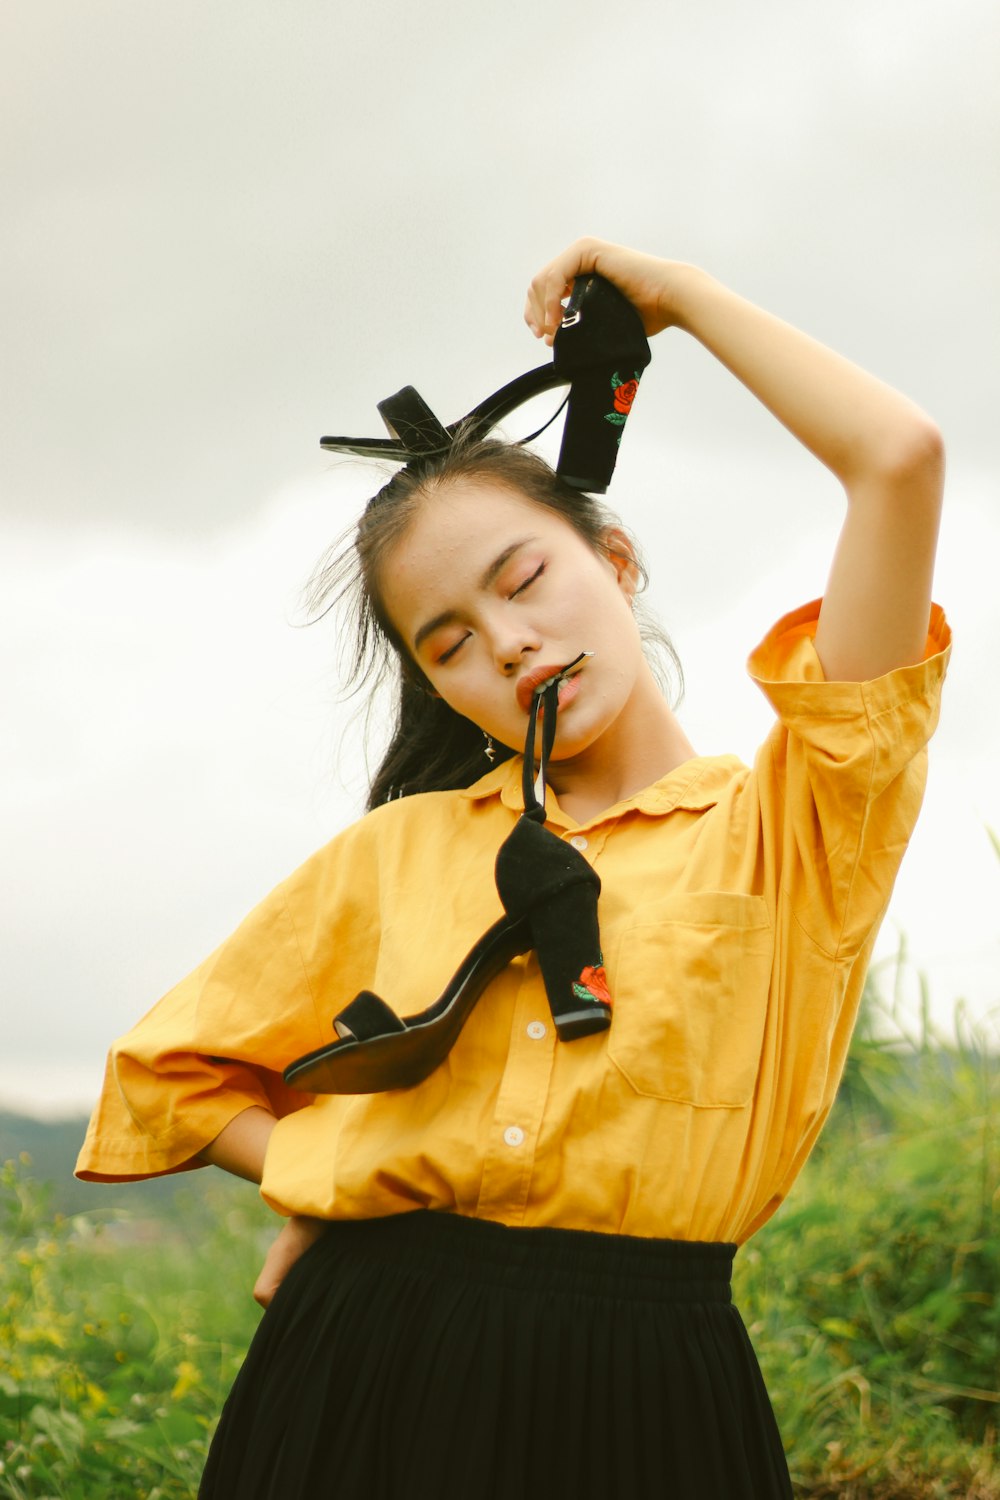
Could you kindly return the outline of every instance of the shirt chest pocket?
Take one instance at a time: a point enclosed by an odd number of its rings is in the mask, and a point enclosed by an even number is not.
[[[764,897],[725,892],[691,892],[640,906],[623,931],[610,979],[615,1008],[608,1038],[608,1056],[638,1094],[702,1107],[739,1108],[750,1102],[760,1061],[772,961],[773,938]]]

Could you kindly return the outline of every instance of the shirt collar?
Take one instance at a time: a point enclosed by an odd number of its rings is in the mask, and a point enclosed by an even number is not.
[[[748,774],[748,768],[733,754],[712,757],[694,757],[678,766],[650,786],[607,809],[590,821],[596,824],[634,810],[656,818],[677,809],[696,811],[705,810],[716,804],[735,777]],[[497,796],[503,805],[519,813],[524,810],[521,789],[522,756],[518,755],[493,769],[471,786],[462,790],[461,796],[478,801]],[[550,787],[547,791],[547,809],[560,821],[567,821]]]

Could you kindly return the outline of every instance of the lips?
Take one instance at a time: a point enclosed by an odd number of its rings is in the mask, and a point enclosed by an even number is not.
[[[529,712],[536,689],[549,680],[557,676],[566,669],[566,664],[549,664],[536,667],[522,677],[517,684],[516,693],[518,704],[525,713]]]

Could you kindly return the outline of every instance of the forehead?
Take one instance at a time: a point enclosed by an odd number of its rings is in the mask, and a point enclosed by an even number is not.
[[[426,496],[396,550],[405,555],[435,549],[447,548],[455,558],[477,555],[480,547],[498,539],[500,529],[547,526],[564,527],[567,523],[555,512],[507,486],[484,481],[458,481]]]
[[[456,483],[425,497],[405,532],[389,553],[385,563],[383,584],[387,591],[392,583],[398,583],[410,577],[428,577],[439,572],[456,578],[477,575],[510,542],[530,535],[542,538],[577,534],[559,514],[504,486],[473,481]]]

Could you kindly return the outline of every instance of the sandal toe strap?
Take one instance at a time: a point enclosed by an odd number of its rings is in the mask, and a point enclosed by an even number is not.
[[[334,1018],[333,1027],[339,1038],[364,1042],[383,1035],[402,1032],[407,1029],[405,1024],[379,996],[370,991],[363,990]]]

